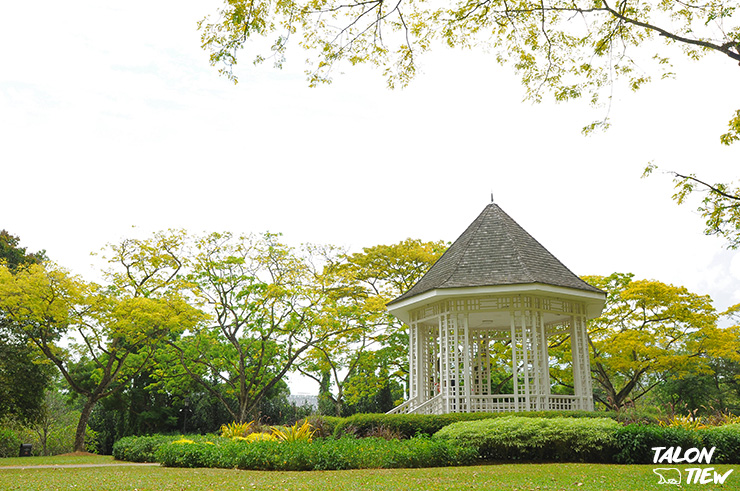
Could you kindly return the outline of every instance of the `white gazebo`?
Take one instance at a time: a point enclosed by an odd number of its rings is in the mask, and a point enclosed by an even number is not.
[[[412,288],[388,304],[389,311],[409,327],[409,399],[390,412],[432,414],[459,412],[496,412],[550,410],[593,410],[593,403],[586,321],[601,314],[605,300],[605,293],[581,280],[550,253],[495,204],[491,203]],[[551,395],[550,360],[547,343],[551,336],[569,337],[572,355],[573,395]],[[510,351],[511,363],[507,370],[514,393],[499,394],[492,378],[492,354]],[[563,222],[563,234],[572,233],[573,225]]]

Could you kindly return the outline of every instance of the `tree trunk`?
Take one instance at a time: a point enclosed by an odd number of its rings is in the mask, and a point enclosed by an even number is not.
[[[42,435],[40,438],[42,446],[42,455],[45,456],[49,456],[48,447],[47,449],[48,435],[48,431],[46,427],[44,427],[42,431]]]
[[[97,401],[96,399],[88,398],[83,407],[77,427],[74,446],[74,452],[85,452],[84,442],[85,444],[85,433],[91,413]]]

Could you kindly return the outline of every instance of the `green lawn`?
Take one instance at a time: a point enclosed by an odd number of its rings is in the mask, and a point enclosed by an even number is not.
[[[59,455],[48,457],[28,457],[0,458],[0,470],[4,466],[18,466],[41,465],[70,465],[93,464],[110,464],[115,462],[112,456],[88,455]]]
[[[628,466],[585,464],[507,464],[446,468],[304,472],[266,472],[213,469],[186,469],[151,467],[64,468],[52,469],[3,469],[2,466],[35,463],[42,464],[69,464],[71,459],[80,463],[112,463],[111,457],[57,457],[53,458],[0,459],[0,490],[89,490],[94,491],[117,490],[272,490],[420,490],[424,491],[441,490],[567,490],[620,491],[690,489],[713,490],[717,489],[740,490],[740,471],[729,476],[724,486],[700,485],[667,486],[658,484],[658,478],[652,471],[653,466]],[[725,472],[733,466],[716,466],[718,472]]]

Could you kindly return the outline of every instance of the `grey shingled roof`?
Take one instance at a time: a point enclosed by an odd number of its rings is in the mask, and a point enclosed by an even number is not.
[[[563,287],[597,293],[603,292],[583,281],[566,267],[511,218],[498,205],[491,203],[483,211],[418,282],[404,294],[391,301],[389,305],[414,296],[436,289],[467,287],[530,284],[536,283]]]

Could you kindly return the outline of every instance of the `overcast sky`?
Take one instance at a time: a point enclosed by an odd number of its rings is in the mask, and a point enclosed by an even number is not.
[[[717,238],[704,236],[695,203],[678,207],[673,201],[670,176],[639,177],[649,160],[666,169],[696,173],[710,181],[732,180],[737,176],[740,147],[721,147],[719,137],[740,101],[737,63],[712,53],[698,63],[680,62],[677,80],[658,81],[637,92],[616,91],[610,131],[583,138],[579,128],[604,114],[579,103],[533,105],[522,101],[524,92],[511,68],[498,66],[490,54],[440,49],[421,59],[422,72],[407,89],[389,91],[379,71],[350,68],[331,85],[309,89],[302,73],[304,52],[290,50],[287,69],[253,68],[246,55],[238,71],[240,83],[235,86],[209,66],[207,53],[200,49],[196,22],[219,7],[216,1],[134,0],[123,2],[42,0],[0,3],[0,227],[18,236],[31,251],[45,249],[53,260],[81,275],[94,276],[89,253],[127,236],[180,226],[193,231],[281,232],[289,243],[332,243],[354,249],[412,238],[454,241],[491,198],[577,275],[620,272],[679,285],[713,296],[718,310],[740,301],[740,259]]]

